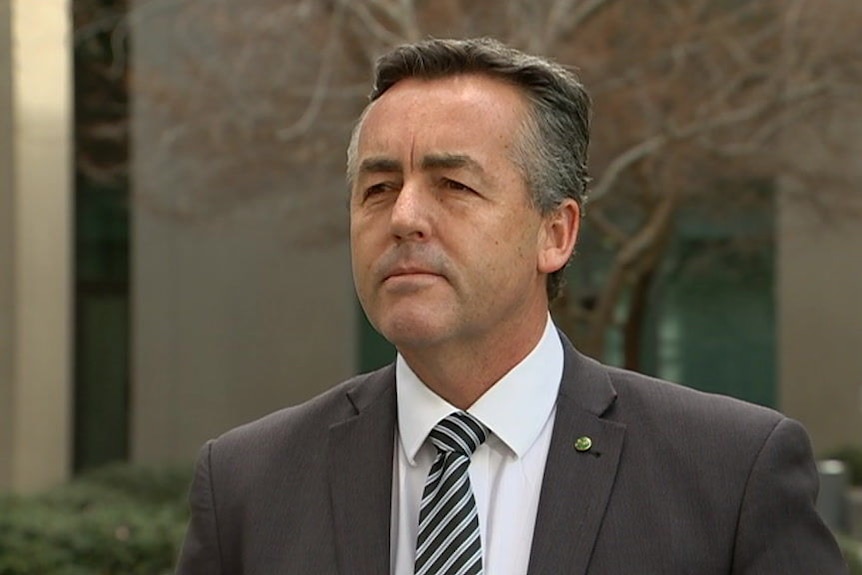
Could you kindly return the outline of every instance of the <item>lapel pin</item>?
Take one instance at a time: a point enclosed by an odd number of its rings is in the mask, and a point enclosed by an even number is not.
[[[592,441],[590,437],[586,436],[581,436],[575,440],[574,445],[575,450],[579,452],[586,452],[590,450],[592,446]]]

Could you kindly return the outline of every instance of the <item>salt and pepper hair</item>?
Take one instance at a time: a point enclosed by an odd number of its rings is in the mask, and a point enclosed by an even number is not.
[[[376,64],[374,86],[369,97],[372,103],[401,80],[412,78],[431,80],[467,74],[479,74],[509,83],[520,89],[528,100],[528,113],[515,141],[513,160],[520,170],[532,195],[533,206],[543,215],[551,214],[566,198],[573,198],[582,208],[586,198],[588,181],[587,158],[588,154],[590,101],[585,89],[574,74],[554,62],[518,51],[490,38],[458,40],[433,39],[400,46],[380,58]],[[357,158],[359,134],[370,103],[354,128],[348,151],[347,177],[349,183],[353,183],[357,174]],[[549,301],[558,296],[562,288],[564,267],[548,276],[547,289]]]

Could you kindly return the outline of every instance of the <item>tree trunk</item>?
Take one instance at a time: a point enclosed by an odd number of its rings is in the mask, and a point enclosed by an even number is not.
[[[644,325],[647,316],[649,296],[655,275],[654,267],[639,276],[632,287],[631,298],[623,334],[624,356],[624,368],[641,372],[641,363]]]

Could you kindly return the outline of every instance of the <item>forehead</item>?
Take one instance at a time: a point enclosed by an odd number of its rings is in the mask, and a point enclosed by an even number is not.
[[[527,101],[519,88],[501,80],[481,75],[460,75],[439,79],[428,80],[411,78],[400,81],[369,106],[362,124],[358,142],[358,156],[400,154],[408,150],[428,153],[451,152],[483,152],[487,155],[509,151],[526,113]]]

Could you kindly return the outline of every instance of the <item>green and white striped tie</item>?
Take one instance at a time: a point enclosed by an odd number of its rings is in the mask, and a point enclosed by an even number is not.
[[[415,575],[481,575],[483,571],[482,550],[477,509],[468,473],[471,455],[488,437],[488,429],[474,417],[465,412],[455,412],[442,420],[430,431],[429,438],[438,451],[426,481],[420,508],[415,567]]]

